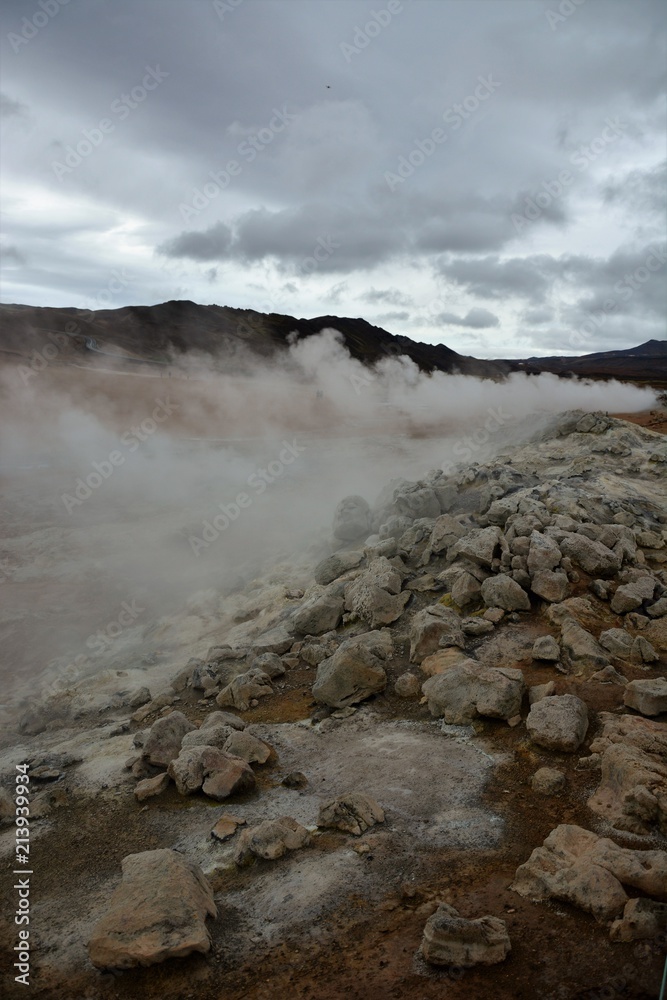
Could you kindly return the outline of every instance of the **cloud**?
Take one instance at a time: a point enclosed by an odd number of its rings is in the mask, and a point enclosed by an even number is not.
[[[488,310],[480,307],[474,307],[463,317],[459,317],[452,313],[446,312],[441,313],[436,317],[435,321],[443,325],[448,325],[478,329],[482,329],[499,326],[499,320],[497,316]]]

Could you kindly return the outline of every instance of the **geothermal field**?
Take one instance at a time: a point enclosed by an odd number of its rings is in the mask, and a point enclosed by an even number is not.
[[[293,344],[279,361],[249,357],[233,374],[204,354],[138,370],[118,356],[55,361],[38,371],[7,356],[2,369],[1,435],[2,707],[0,846],[3,862],[3,960],[16,962],[18,885],[30,886],[29,926],[30,990],[37,998],[224,998],[657,997],[662,972],[667,908],[667,540],[665,413],[657,389],[609,381],[591,382],[517,373],[495,379],[421,371],[406,357],[392,357],[369,367],[351,357],[335,329]],[[28,836],[17,834],[14,800],[17,765],[29,804]],[[14,975],[6,996],[26,995]]]

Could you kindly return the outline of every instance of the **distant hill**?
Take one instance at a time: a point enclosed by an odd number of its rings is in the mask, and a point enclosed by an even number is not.
[[[633,348],[594,353],[577,357],[567,356],[558,356],[535,358],[529,358],[519,363],[526,370],[592,378],[615,378],[656,383],[667,383],[667,341],[652,340]]]
[[[406,355],[424,372],[437,371],[497,378],[519,370],[531,375],[549,371],[563,377],[613,378],[667,385],[667,341],[652,340],[635,348],[601,352],[580,357],[560,356],[541,358],[483,360],[461,355],[444,345],[418,343],[405,336],[394,335],[359,318],[328,316],[307,319],[179,300],[151,306],[134,306],[99,311],[0,304],[0,351],[3,357],[28,358],[59,335],[58,361],[66,363],[87,358],[92,354],[121,357],[133,365],[165,365],[179,357],[197,352],[214,356],[216,368],[241,371],[248,365],[248,353],[268,358],[287,349],[292,337],[303,339],[331,326],[340,331],[351,356],[370,365],[384,357]]]

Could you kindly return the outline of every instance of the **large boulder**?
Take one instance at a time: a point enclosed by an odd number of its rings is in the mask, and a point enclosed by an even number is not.
[[[555,572],[545,569],[536,571],[533,575],[531,581],[531,590],[538,596],[552,603],[558,603],[563,601],[567,596],[569,592],[569,582],[566,573],[562,572]]]
[[[217,913],[212,891],[200,868],[173,850],[161,849],[126,856],[122,862],[123,881],[112,895],[105,914],[94,927],[88,946],[91,962],[99,969],[124,969],[136,966],[147,966],[172,958],[182,958],[194,952],[208,953],[211,943],[205,921],[208,916],[215,917]]]
[[[385,690],[387,678],[383,663],[393,654],[393,644],[388,630],[370,632],[344,641],[332,656],[325,659],[319,664],[312,692],[316,701],[334,708],[343,708],[357,703]]]
[[[201,789],[207,795],[216,799],[222,800],[237,792],[252,790],[255,786],[256,781],[254,773],[245,760],[231,755],[215,747],[209,746],[199,746],[181,750],[179,756],[170,763],[168,773],[175,783],[180,794],[189,795]],[[247,735],[239,732],[239,738]]]
[[[648,894],[664,899],[667,893],[667,852],[658,850],[632,850],[618,847],[614,842],[577,826],[561,825],[554,829],[545,840],[542,847],[535,848],[528,861],[518,868],[511,888],[523,896],[536,900],[555,899],[564,900],[589,912],[603,922],[621,915],[628,898],[623,886],[630,886]]]
[[[411,595],[408,591],[401,592],[402,579],[405,574],[400,571],[383,555],[372,560],[363,572],[345,588],[345,608],[356,614],[374,628],[394,622],[402,613]]]
[[[466,528],[455,518],[448,514],[444,514],[436,519],[432,531],[429,544],[431,552],[438,554],[446,551],[457,542],[460,538],[466,534]]]
[[[566,618],[563,622],[561,628],[561,645],[564,655],[564,659],[572,666],[576,668],[590,668],[598,670],[607,665],[609,661],[604,651],[595,639],[593,635],[572,619]]]
[[[296,632],[302,635],[319,635],[337,628],[341,621],[345,605],[343,597],[330,592],[326,592],[312,596],[295,613],[292,620]]]
[[[184,736],[196,728],[181,712],[176,711],[154,722],[142,749],[142,757],[151,765],[166,768],[172,760],[178,756]]]
[[[499,607],[506,611],[525,610],[530,610],[530,600],[528,595],[516,581],[506,574],[500,574],[487,578],[481,585],[482,599],[488,607]]]
[[[355,495],[347,497],[340,501],[335,510],[332,529],[334,537],[343,541],[353,541],[365,538],[371,533],[371,520],[370,507],[364,498]]]
[[[622,557],[600,542],[587,537],[584,533],[566,533],[560,543],[560,548],[563,555],[570,558],[573,562],[591,576],[596,577],[609,577],[617,573],[621,567]]]
[[[544,748],[564,752],[574,752],[581,746],[588,728],[588,713],[585,703],[573,695],[567,694],[543,699],[533,704],[526,721],[526,727],[534,743]]]
[[[659,715],[667,711],[667,680],[663,677],[634,680],[627,684],[624,693],[624,702],[626,706],[634,709],[647,716]]]
[[[474,919],[462,918],[456,909],[443,902],[427,921],[424,930],[421,947],[423,958],[429,963],[435,965],[470,967],[478,964],[489,965],[504,961],[511,949],[511,945],[505,922],[498,917],[486,916]]]
[[[384,822],[385,816],[382,808],[376,800],[365,794],[357,792],[350,792],[322,804],[319,810],[317,826],[325,828],[335,828],[359,836],[375,824]]]
[[[507,548],[507,543],[499,527],[495,526],[470,530],[454,544],[448,554],[448,558],[452,559],[460,556],[487,569],[491,569],[495,556]]]
[[[465,637],[463,633],[459,616],[452,610],[439,603],[426,608],[414,615],[411,623],[410,634],[410,662],[419,663],[426,657],[440,649],[449,646],[465,647]]]
[[[657,829],[667,837],[667,748],[658,741],[667,744],[667,735],[659,733],[657,740],[650,731],[643,734],[639,732],[628,733],[629,738],[637,740],[635,745],[598,739],[590,746],[598,752],[602,751],[600,763],[600,784],[587,803],[589,808],[616,829],[639,835],[649,835]],[[650,752],[649,746],[656,752]]]
[[[550,571],[555,569],[560,563],[562,556],[559,546],[554,539],[533,529],[530,538],[530,544],[527,559],[527,569],[532,578],[539,571]]]
[[[428,701],[429,710],[434,717],[443,716],[447,724],[467,725],[478,715],[504,719],[510,719],[519,715],[523,696],[526,689],[522,671],[512,668],[485,668],[475,661],[462,657],[454,665],[440,673],[436,673],[423,684],[422,690]]]
[[[334,581],[344,573],[356,567],[363,561],[364,555],[362,551],[342,551],[324,559],[315,567],[314,574],[315,581],[321,585],[327,585]]]

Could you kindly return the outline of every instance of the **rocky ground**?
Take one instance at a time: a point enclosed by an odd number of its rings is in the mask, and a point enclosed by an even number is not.
[[[0,798],[3,915],[16,909],[13,789],[16,763],[29,762],[31,811],[31,991],[41,998],[442,997],[658,997],[667,929],[667,447],[659,432],[603,414],[562,414],[545,433],[484,465],[428,473],[421,481],[393,480],[378,498],[348,497],[336,506],[330,540],[295,564],[283,564],[231,595],[205,592],[182,613],[146,630],[141,654],[123,669],[72,677],[57,675],[5,712]],[[4,973],[12,964],[18,928],[8,919],[0,926]],[[23,995],[9,976],[7,996]]]

